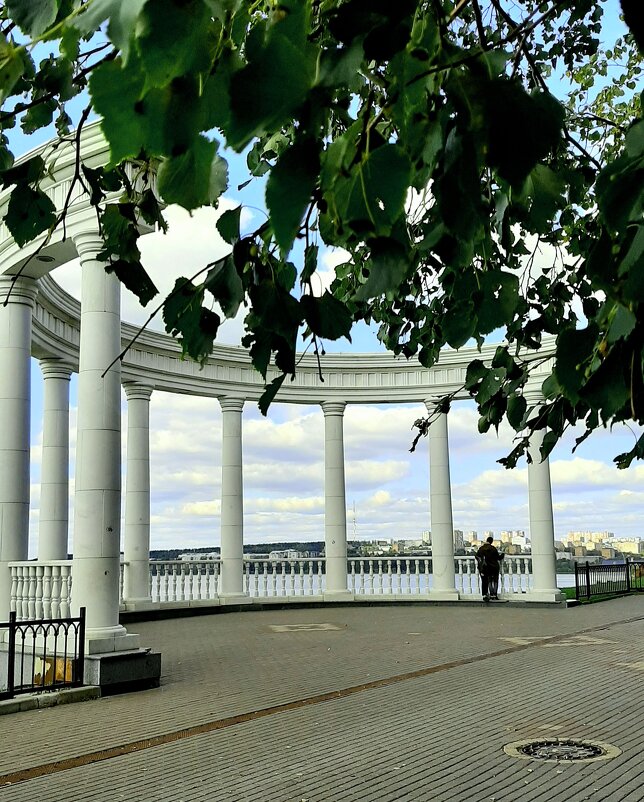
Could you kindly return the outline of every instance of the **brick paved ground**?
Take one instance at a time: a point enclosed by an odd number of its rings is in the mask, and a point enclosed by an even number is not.
[[[385,802],[643,802],[641,769],[644,662],[644,598],[633,597],[574,609],[519,609],[501,604],[489,607],[381,606],[250,612],[130,625],[144,644],[163,651],[163,681],[160,689],[0,717],[0,775],[47,764],[45,775],[0,788],[0,802],[50,799],[71,802],[126,800],[133,802]],[[614,759],[588,764],[541,763],[508,757],[503,744],[529,737],[598,739],[616,745],[623,753]],[[166,734],[166,743],[62,770],[48,764]],[[272,627],[327,623],[338,629],[275,631]],[[367,688],[315,703],[297,702],[363,685]],[[214,721],[249,713],[247,720],[214,730]],[[292,702],[293,707],[258,716],[257,711]],[[490,704],[481,700],[483,690],[495,700]]]

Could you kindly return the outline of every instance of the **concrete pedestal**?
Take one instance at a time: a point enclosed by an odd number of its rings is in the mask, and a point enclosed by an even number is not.
[[[86,685],[100,687],[102,695],[113,693],[119,693],[153,687],[159,687],[161,672],[161,654],[147,649],[137,649],[133,650],[113,652],[106,654],[96,654],[86,656],[84,664],[85,676],[84,680]]]

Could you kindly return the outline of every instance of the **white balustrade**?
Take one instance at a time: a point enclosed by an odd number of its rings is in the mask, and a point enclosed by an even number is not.
[[[68,617],[71,610],[72,560],[40,562],[10,562],[11,580],[11,608],[21,620]],[[350,593],[356,598],[373,596],[399,598],[426,597],[432,588],[432,556],[396,557],[350,557],[347,561],[347,585]],[[326,588],[325,559],[317,557],[289,559],[244,558],[243,592],[251,598],[301,598],[321,596]],[[196,603],[217,602],[221,592],[221,564],[219,559],[201,560],[150,560],[150,596],[155,604],[186,606]],[[506,555],[502,562],[499,589],[505,596],[527,594],[532,589],[531,555]],[[473,555],[455,557],[455,585],[460,595],[465,598],[481,595],[480,580]],[[124,574],[128,569],[128,563],[121,563],[120,594],[125,586]]]
[[[393,557],[371,557],[349,558],[349,588],[354,595],[401,596],[415,596],[428,594],[430,589],[431,556]]]
[[[169,561],[150,560],[150,595],[153,602],[162,604],[166,603],[187,604],[197,601],[201,602],[214,600],[218,598],[220,591],[220,579],[221,569],[219,560],[206,560],[184,561],[179,560]]]
[[[244,558],[244,592],[251,598],[301,597],[322,595],[326,586],[326,578],[324,572],[325,559],[320,558],[271,559],[266,558]]]
[[[30,562],[13,562],[9,564],[11,575],[11,610],[15,611],[19,620],[33,620],[66,617],[70,616],[70,602],[72,582],[72,560],[62,561]]]

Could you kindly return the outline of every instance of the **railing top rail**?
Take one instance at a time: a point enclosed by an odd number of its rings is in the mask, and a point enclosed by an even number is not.
[[[150,565],[188,565],[211,564],[217,564],[221,562],[221,558],[203,558],[205,559],[191,560],[179,560],[171,559],[173,560],[153,559],[149,560]],[[122,564],[128,564],[127,562]]]
[[[12,561],[8,563],[10,569],[16,567],[52,567],[67,566],[71,567],[74,561],[70,559],[62,560],[52,560],[44,561],[33,559],[34,560],[20,561]]]
[[[285,557],[274,558],[264,557],[248,557],[244,555],[244,562],[301,562],[320,561],[324,561],[325,557],[316,556],[314,557],[299,557],[295,558]]]

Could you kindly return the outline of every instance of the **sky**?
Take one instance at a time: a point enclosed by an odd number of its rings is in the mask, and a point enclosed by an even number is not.
[[[253,402],[246,403],[243,418],[244,486],[244,541],[248,543],[324,540],[324,418],[319,406],[274,404],[264,419]],[[154,391],[151,402],[151,549],[218,547],[221,479],[221,412],[218,401]],[[411,455],[412,422],[426,411],[421,405],[348,406],[344,418],[348,538],[366,539],[383,538],[418,538],[430,528],[428,447],[424,440]],[[620,472],[612,465],[613,456],[631,447],[637,434],[623,426],[617,431],[598,431],[574,454],[570,453],[577,432],[569,433],[550,458],[556,538],[563,539],[569,531],[610,531],[625,537],[641,537],[644,517],[644,463]],[[511,450],[513,432],[503,425],[498,433],[478,434],[476,409],[470,402],[458,402],[449,414],[449,428],[454,527],[467,531],[529,530],[527,471],[525,463],[510,472],[495,462]],[[144,264],[162,293],[167,293],[178,275],[192,275],[199,267],[225,253],[225,244],[217,237],[212,209],[192,214],[172,207],[167,210],[171,234],[150,234],[140,241]],[[40,467],[42,443],[42,380],[37,362],[32,359],[32,463],[30,557],[37,552]],[[230,158],[230,187],[218,211],[243,203],[242,227],[257,227],[263,216],[262,185],[239,191],[235,188],[246,178],[241,157]],[[363,326],[352,334],[353,342],[327,343],[327,350],[365,352],[381,349],[374,332]],[[72,294],[79,296],[79,269],[76,261],[55,270],[54,277]],[[76,419],[76,376],[71,379],[71,450],[70,523],[73,519],[73,483]],[[148,316],[125,288],[122,296],[123,320],[140,323]],[[319,289],[329,285],[342,254],[322,252]],[[237,344],[243,328],[241,319],[224,323],[218,341]],[[12,134],[15,151],[21,154],[44,140]],[[124,467],[128,409],[123,393],[123,461]],[[151,328],[164,330],[160,319]]]

